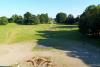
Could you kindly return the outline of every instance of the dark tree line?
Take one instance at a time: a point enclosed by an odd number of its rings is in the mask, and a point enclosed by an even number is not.
[[[43,14],[33,15],[32,13],[28,12],[26,12],[23,16],[15,14],[16,15],[12,15],[12,17],[8,18],[7,17],[3,17],[3,20],[1,16],[0,18],[0,25],[5,25],[9,23],[15,23],[25,25],[30,25],[42,23],[41,24],[47,23],[51,23],[51,21],[53,21],[52,24],[53,22],[54,24],[54,19],[49,18],[48,14],[46,13],[47,14]],[[68,17],[66,13],[64,13],[61,12],[57,14],[55,20],[57,23],[70,24],[74,24],[76,22],[76,18],[73,18],[75,17],[71,14],[68,15]],[[5,20],[6,20],[6,21],[5,22]]]
[[[73,24],[77,21],[74,20],[76,20],[72,14],[69,14],[68,17],[66,13],[64,13],[61,12],[57,14],[55,20],[57,23],[69,24]]]
[[[30,25],[42,23],[42,24],[45,23],[49,23],[49,18],[47,12],[46,14],[42,14],[38,15],[37,16],[32,14],[33,13],[27,12],[23,15],[23,16],[15,14],[16,15],[11,15],[13,16],[9,18],[5,17],[0,17],[0,25],[5,25],[9,23],[15,23],[25,25]]]
[[[86,35],[96,37],[100,36],[100,5],[95,6],[97,5],[90,5],[90,6],[86,8],[86,10],[82,13],[84,14],[80,15],[79,26],[80,32]]]

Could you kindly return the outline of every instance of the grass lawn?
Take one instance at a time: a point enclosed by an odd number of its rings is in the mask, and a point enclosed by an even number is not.
[[[46,24],[32,25],[19,25],[12,23],[11,23],[7,25],[1,25],[0,28],[0,43],[13,43],[18,42],[27,41],[40,39],[44,38],[38,35],[36,35],[38,30],[39,31],[40,31],[48,29],[51,25],[50,24]]]
[[[90,39],[80,34],[80,32],[78,30],[78,26],[76,25],[71,25],[55,24],[46,24],[30,25],[19,25],[12,23],[7,24],[9,25],[1,25],[0,28],[0,35],[1,33],[0,40],[0,44],[7,44],[11,43],[9,44],[15,43],[15,44],[18,42],[22,42],[22,43],[18,43],[17,45],[10,45],[14,47],[12,48],[13,47],[8,47],[13,51],[15,50],[15,54],[13,55],[17,55],[16,53],[18,53],[20,58],[20,54],[21,54],[21,59],[23,54],[24,56],[24,53],[25,53],[25,56],[28,51],[27,47],[28,48],[32,47],[33,51],[36,51],[36,55],[40,54],[38,55],[42,56],[43,54],[43,56],[47,55],[48,56],[50,54],[55,56],[52,58],[56,58],[53,60],[55,60],[62,65],[64,65],[68,64],[67,63],[66,62],[68,62],[66,58],[66,56],[75,57],[76,58],[75,56],[79,56],[82,61],[86,63],[88,59],[86,58],[88,57],[91,55],[86,53],[85,55],[83,55],[84,54],[84,50],[83,52],[79,51],[83,49],[87,51],[87,47],[89,50],[90,46],[88,47],[87,45],[84,49],[83,43],[85,42],[85,45],[93,44],[94,45],[98,45],[100,44],[100,40],[98,39]],[[22,45],[25,43],[28,43],[25,41],[28,41],[29,42],[28,45],[32,45],[32,46],[28,46],[30,47],[24,45],[23,47]],[[65,55],[63,52],[65,51],[70,51],[70,53],[67,55]],[[85,56],[86,57],[85,59],[81,57]],[[23,53],[24,49],[27,52],[24,52]],[[19,44],[21,45],[21,47],[19,47]],[[34,42],[30,42],[31,41],[36,41]],[[21,52],[21,48],[22,50],[22,53],[19,52]],[[76,53],[73,53],[71,52],[75,52]],[[34,44],[36,46],[33,46]],[[12,53],[13,53],[14,52],[9,52]],[[31,52],[27,53],[30,54],[30,53]],[[5,46],[4,48],[6,49]],[[47,53],[44,52],[49,52]],[[81,54],[79,53],[82,53],[82,55]],[[16,50],[15,48],[16,46]],[[9,53],[8,55],[10,55]],[[10,54],[12,55],[14,54]],[[65,64],[63,63],[66,63],[66,64]],[[66,67],[68,66],[64,66]]]
[[[85,41],[89,43],[90,43],[94,44],[93,43],[98,45],[100,43],[99,40],[100,39],[91,39],[87,38],[79,33],[78,30],[78,26],[76,25],[69,25],[53,24],[46,24],[30,25],[18,25],[14,23],[10,23],[7,25],[1,25],[0,28],[0,43],[13,43],[26,41],[39,40],[37,41],[42,40],[46,41],[45,42],[46,44],[46,42],[51,44],[55,44],[55,45],[63,42],[64,41],[68,40],[75,41]],[[50,41],[52,42],[49,42]]]

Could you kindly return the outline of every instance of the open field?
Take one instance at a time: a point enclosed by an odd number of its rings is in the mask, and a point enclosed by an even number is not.
[[[85,0],[1,0],[0,3],[0,9],[1,7],[0,14],[0,67],[100,67],[100,1],[98,0],[89,0],[91,1]]]
[[[50,24],[46,24],[34,25],[19,25],[12,23],[10,24],[9,24],[5,26],[6,25],[1,25],[0,28],[0,43],[14,43],[18,42],[27,41],[41,39],[44,38],[38,35],[36,35],[38,30],[39,31],[40,31],[48,29],[50,26]]]
[[[19,63],[19,65],[23,65],[20,67],[25,67],[23,63],[27,60],[32,58],[33,57],[41,56],[45,57],[49,57],[53,59],[56,63],[57,66],[56,67],[90,67],[99,67],[100,65],[100,60],[97,59],[100,59],[100,49],[97,47],[91,45],[99,45],[99,39],[92,39],[86,38],[86,37],[81,35],[78,31],[78,26],[76,25],[66,25],[52,24],[48,24],[30,25],[17,25],[12,23],[5,26],[0,26],[0,44],[0,66],[9,65]]]
[[[90,43],[93,42],[91,43],[95,43],[99,44],[99,39],[90,39],[83,36],[78,32],[78,26],[76,25],[67,25],[53,24],[45,24],[31,25],[18,25],[14,23],[11,23],[7,25],[1,25],[0,28],[0,43],[13,43],[27,41],[43,39],[44,39],[48,38],[65,40],[69,39],[67,40],[82,41],[86,41]]]

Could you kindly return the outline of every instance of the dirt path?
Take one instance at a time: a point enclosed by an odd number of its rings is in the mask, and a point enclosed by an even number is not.
[[[57,51],[34,51],[33,53],[32,49],[33,45],[37,44],[35,43],[30,42],[26,42],[24,43],[19,43],[11,45],[1,45],[0,48],[0,66],[8,66],[12,64],[17,64],[19,62],[30,59],[34,56],[42,56],[51,57],[57,64],[55,65],[59,65],[56,67],[66,67],[68,64],[68,66],[71,65],[71,67],[72,67],[78,64],[83,65],[81,66],[85,67],[81,60],[73,58],[66,56],[67,55],[60,51],[59,52]],[[73,66],[72,64],[73,62]]]
[[[20,61],[26,59],[30,57],[32,57],[32,48],[35,44],[35,42],[33,46],[32,42],[26,42],[24,43],[11,44],[7,45],[8,44],[4,45],[1,45],[0,48],[0,66],[4,65],[3,66],[14,64],[15,64]]]
[[[100,67],[100,59],[99,61],[100,57],[100,48],[93,46],[86,42],[82,43],[84,42],[77,42],[73,41],[69,42],[71,41],[66,41],[65,43],[68,47],[67,48],[63,50],[65,52],[67,56],[81,60],[82,62],[83,63],[87,65],[87,67]],[[80,67],[82,67],[81,65]],[[73,44],[74,44],[74,45],[73,46]],[[76,64],[77,64],[77,63],[76,62]],[[75,66],[74,65],[74,67],[75,67]]]
[[[69,56],[69,53],[74,55],[76,53],[71,53],[71,51],[66,51],[68,50],[64,51],[52,50],[54,51],[50,50],[52,51],[48,50],[50,51],[32,51],[32,46],[33,48],[35,44],[36,46],[36,42],[22,42],[24,43],[19,43],[11,45],[1,45],[0,48],[0,66],[5,66],[18,63],[19,62],[30,59],[34,56],[38,56],[51,57],[55,62],[57,66],[55,67],[90,67],[85,63],[84,63],[82,59],[73,57],[74,56]],[[67,53],[64,53],[65,52]]]
[[[62,45],[55,46],[53,45],[46,46],[46,43],[44,46],[44,42],[41,42],[41,45],[45,47],[52,47],[57,49],[63,52],[63,53],[56,55],[52,55],[54,57],[59,59],[58,62],[59,60],[61,64],[61,61],[63,65],[64,64],[68,66],[69,67],[100,67],[100,59],[99,61],[100,57],[100,48],[93,46],[88,43],[84,43],[83,45],[83,42],[80,42],[67,40],[66,41],[62,41]],[[52,54],[48,54],[50,55]],[[63,46],[64,45],[66,46]]]

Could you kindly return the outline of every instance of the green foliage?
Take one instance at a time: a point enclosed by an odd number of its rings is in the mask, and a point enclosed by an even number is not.
[[[67,23],[70,24],[71,24],[75,23],[74,16],[71,14],[69,14],[67,19]]]
[[[38,17],[34,15],[32,17],[32,24],[38,24],[40,21]]]
[[[16,15],[12,15],[12,17],[8,18],[8,22],[11,23],[15,23],[25,25],[30,25],[42,23],[49,23],[50,20],[47,13],[45,14],[37,15],[37,16],[30,13],[31,12],[27,12],[23,15],[25,16],[23,17],[20,15],[14,14]]]
[[[30,13],[28,12],[24,14],[24,24],[27,25],[31,25],[40,23],[40,21],[39,16],[33,15]]]
[[[23,19],[23,17],[22,16],[18,16],[16,22],[18,24],[24,24]]]
[[[29,25],[33,24],[32,19],[33,16],[32,15],[30,12],[26,12],[24,15],[24,24]]]
[[[84,33],[86,35],[99,36],[100,36],[99,31],[100,33],[100,5],[97,6],[93,5],[89,5],[91,6],[87,7],[83,14],[80,16],[80,20],[79,24],[80,32]]]
[[[47,13],[45,14],[38,15],[40,20],[40,23],[48,23],[49,22],[49,18]]]
[[[12,15],[12,17],[8,19],[9,23],[12,23],[23,24],[23,17],[19,15],[15,14],[16,15]]]
[[[4,25],[8,24],[8,19],[5,17],[0,17],[0,25]]]
[[[8,18],[8,22],[10,23],[14,23],[14,21],[12,17],[10,18]]]
[[[68,16],[64,13],[59,13],[56,15],[56,19],[55,19],[57,23],[66,23],[67,17]]]
[[[12,22],[18,23],[17,22],[18,15],[16,13],[15,15],[12,15],[11,19],[12,17]]]
[[[75,19],[75,23],[79,23],[80,18],[79,14],[76,18],[73,19]]]

